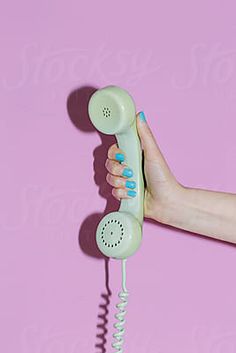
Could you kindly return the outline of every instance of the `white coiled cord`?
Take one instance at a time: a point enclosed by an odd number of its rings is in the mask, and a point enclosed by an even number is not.
[[[117,332],[113,334],[113,338],[114,337],[116,341],[112,344],[112,347],[116,349],[116,353],[123,353],[123,349],[124,337],[125,330],[124,328],[126,311],[125,309],[128,303],[127,299],[129,294],[126,287],[126,263],[127,259],[123,259],[122,262],[122,290],[118,295],[121,301],[116,306],[119,311],[115,316],[115,318],[119,321],[114,324],[114,326],[117,330]]]

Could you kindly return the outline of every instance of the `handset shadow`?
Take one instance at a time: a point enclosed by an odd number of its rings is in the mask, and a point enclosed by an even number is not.
[[[96,353],[106,353],[107,332],[108,318],[110,299],[112,293],[109,287],[109,258],[105,257],[99,250],[96,243],[96,228],[101,219],[108,213],[117,210],[119,206],[119,202],[115,200],[111,193],[111,188],[106,181],[106,174],[105,163],[107,156],[107,151],[110,145],[116,142],[115,137],[113,136],[102,134],[95,129],[90,120],[88,114],[88,103],[91,96],[97,89],[97,88],[90,86],[83,86],[76,89],[70,93],[67,99],[67,110],[70,120],[76,128],[85,133],[98,133],[102,143],[93,150],[94,162],[94,180],[99,189],[99,195],[106,200],[106,205],[104,211],[100,213],[94,213],[87,216],[83,221],[80,226],[78,234],[78,244],[81,250],[88,256],[104,261],[105,283],[104,290],[101,294],[102,301],[99,305],[99,309],[103,312],[98,314],[98,321],[97,328],[99,332],[96,335],[97,342],[95,344]]]

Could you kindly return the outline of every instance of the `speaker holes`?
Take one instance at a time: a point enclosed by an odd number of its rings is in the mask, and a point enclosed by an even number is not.
[[[102,112],[103,112],[103,116],[106,117],[111,117],[111,110],[107,107],[103,107]]]
[[[100,238],[105,247],[112,248],[117,247],[121,242],[123,240],[124,232],[124,228],[122,222],[116,219],[110,219],[104,224],[101,230],[101,233]],[[110,229],[109,230],[109,226],[110,226],[112,225],[115,227]],[[116,223],[116,227],[115,225]]]

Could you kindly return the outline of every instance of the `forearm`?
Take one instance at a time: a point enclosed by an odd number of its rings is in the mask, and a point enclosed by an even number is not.
[[[229,242],[236,243],[236,194],[225,193],[199,189],[181,187],[181,191],[178,192],[178,196],[171,201],[166,208],[166,215],[163,223],[166,223],[173,226],[196,233],[224,240]]]

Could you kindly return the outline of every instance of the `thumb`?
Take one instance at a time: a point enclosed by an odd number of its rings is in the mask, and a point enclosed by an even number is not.
[[[146,120],[145,114],[142,111],[136,114],[137,124],[137,128],[138,132],[141,142],[142,147],[144,151],[144,155],[146,160],[154,161],[155,160],[166,163],[162,154],[158,146],[155,138]]]
[[[137,124],[137,128],[144,154],[144,158],[146,165],[146,174],[147,182],[151,184],[152,181],[161,180],[171,180],[168,178],[175,178],[170,169],[164,157],[161,152],[161,151],[151,130],[146,120],[145,116],[143,112],[136,113]]]

